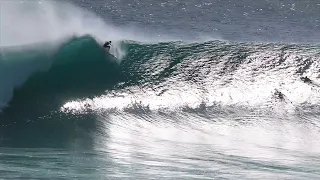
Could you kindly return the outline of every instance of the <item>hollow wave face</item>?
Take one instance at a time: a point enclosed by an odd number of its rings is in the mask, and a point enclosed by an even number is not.
[[[19,87],[24,84],[27,79],[35,73],[48,70],[53,62],[56,61],[55,57],[59,50],[63,49],[65,44],[75,37],[83,37],[89,35],[99,44],[106,40],[113,40],[113,47],[110,52],[120,60],[126,54],[119,44],[122,39],[130,38],[130,33],[121,33],[118,28],[106,23],[94,14],[83,9],[77,7],[70,3],[50,1],[0,1],[1,10],[0,15],[0,69],[0,109],[3,109],[12,98],[14,89]]]

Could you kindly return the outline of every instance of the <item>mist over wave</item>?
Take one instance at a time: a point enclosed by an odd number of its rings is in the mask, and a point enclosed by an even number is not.
[[[64,2],[46,1],[0,1],[1,12],[0,21],[0,72],[1,76],[0,81],[0,109],[6,106],[12,97],[14,89],[20,86],[33,74],[40,71],[44,71],[48,70],[55,59],[54,55],[60,50],[62,46],[75,36],[80,37],[90,34],[99,44],[106,40],[112,40],[114,41],[111,53],[120,59],[126,54],[119,46],[120,39],[135,38],[128,32],[122,31],[118,28],[104,22],[101,18],[90,12],[77,7],[72,4]]]
[[[25,44],[31,44],[41,42],[54,41],[76,35],[77,36],[82,36],[87,34],[91,35],[99,41],[112,40],[134,39],[137,35],[133,35],[133,32],[127,31],[107,23],[98,16],[93,13],[69,3],[61,1],[20,1],[22,2],[14,1],[1,1],[1,24],[0,28],[1,32],[1,37],[0,46],[11,46]],[[11,26],[13,21],[16,26]]]

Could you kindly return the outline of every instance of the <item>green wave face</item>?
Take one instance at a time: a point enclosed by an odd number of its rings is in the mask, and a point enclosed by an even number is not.
[[[129,41],[120,42],[120,47],[126,51],[126,56],[120,61],[108,53],[90,35],[77,38],[73,38],[48,54],[42,51],[33,53],[26,67],[43,66],[31,75],[24,84],[14,89],[14,95],[4,112],[12,111],[16,112],[26,111],[34,113],[35,109],[46,113],[50,110],[55,110],[68,101],[84,98],[90,98],[102,95],[105,91],[128,90],[132,87],[138,86],[144,88],[150,88],[160,94],[171,89],[173,84],[182,84],[180,91],[189,85],[196,86],[204,91],[212,89],[216,91],[225,88],[234,87],[236,83],[240,82],[250,86],[250,82],[255,82],[265,78],[276,77],[278,82],[289,74],[295,79],[304,74],[311,68],[312,64],[309,58],[317,58],[317,46],[276,44],[244,44],[215,41],[200,43],[170,42],[147,44]],[[15,54],[17,59],[26,55]],[[296,64],[289,63],[295,57]],[[268,76],[269,72],[275,72]]]
[[[29,112],[37,116],[39,115],[37,112],[47,113],[48,111],[53,110],[67,100],[75,98],[89,97],[101,94],[107,89],[110,88],[120,80],[119,64],[117,63],[115,58],[108,53],[90,36],[85,36],[78,38],[74,38],[48,54],[43,51],[22,51],[17,54],[11,54],[6,57],[9,61],[1,61],[6,63],[6,69],[14,69],[13,73],[19,74],[19,70],[25,70],[24,67],[32,67],[22,75],[32,74],[19,80],[20,85],[15,87],[13,97],[6,108],[4,108],[3,113],[8,116],[10,114],[17,114],[14,112]],[[30,57],[27,56],[31,53]]]
[[[121,41],[119,46],[126,54],[121,61],[105,51],[97,41],[90,36],[73,37],[59,46],[47,48],[42,47],[22,48],[18,51],[6,50],[1,57],[1,68],[2,77],[10,77],[2,87],[9,86],[14,88],[11,99],[0,115],[2,132],[1,137],[14,137],[15,133],[22,130],[34,135],[51,133],[55,134],[54,140],[59,141],[77,134],[79,130],[74,126],[90,131],[100,127],[97,117],[100,113],[109,112],[142,114],[163,111],[177,111],[201,113],[206,112],[206,116],[214,116],[220,113],[225,113],[224,107],[229,107],[254,108],[258,109],[272,106],[277,100],[277,93],[282,92],[287,103],[302,105],[317,93],[317,83],[313,84],[314,89],[309,92],[304,90],[310,85],[305,84],[299,79],[303,76],[309,76],[312,80],[317,76],[316,63],[320,53],[317,46],[280,44],[256,44],[234,43],[215,41],[201,43],[167,42],[149,44],[130,41]],[[305,96],[295,96],[295,94],[304,91]],[[1,93],[5,95],[11,89],[8,88]],[[308,104],[316,105],[315,99]],[[14,131],[10,130],[11,126],[16,127]],[[75,106],[68,106],[73,102]],[[55,133],[53,129],[59,130]],[[32,127],[27,126],[32,123]]]

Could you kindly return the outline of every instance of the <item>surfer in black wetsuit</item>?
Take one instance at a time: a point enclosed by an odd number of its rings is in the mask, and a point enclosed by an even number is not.
[[[305,77],[301,77],[301,79],[304,83],[308,83],[311,84],[312,82],[312,80],[306,76]]]
[[[278,99],[283,100],[285,99],[285,97],[283,93],[276,89],[275,88],[274,97]]]
[[[104,43],[103,47],[107,49],[109,52],[111,45],[111,41],[108,41]]]

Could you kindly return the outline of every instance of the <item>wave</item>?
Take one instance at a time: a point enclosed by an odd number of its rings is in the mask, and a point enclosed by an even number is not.
[[[85,101],[95,105],[95,101],[105,101],[105,108],[118,108],[122,109],[139,102],[154,109],[158,107],[198,107],[205,102],[206,107],[214,104],[235,105],[245,105],[250,106],[263,105],[277,95],[278,90],[284,94],[289,104],[310,103],[315,105],[318,101],[317,95],[318,57],[318,47],[309,45],[267,44],[254,44],[232,43],[213,41],[201,43],[168,42],[149,44],[141,43],[134,41],[122,41],[120,46],[127,54],[120,64],[114,57],[107,53],[95,39],[89,36],[74,37],[54,51],[49,53],[43,51],[33,52],[28,65],[25,59],[21,65],[18,61],[7,66],[16,67],[17,71],[21,67],[31,67],[37,71],[21,86],[14,91],[14,95],[5,111],[13,108],[17,112],[27,109],[39,107],[39,111],[45,112],[58,106],[67,107],[73,100],[89,98]],[[300,78],[306,75],[313,80],[312,84],[304,83]],[[148,101],[151,97],[156,101]],[[176,99],[174,103],[168,99]],[[86,103],[80,103],[84,108]],[[30,51],[24,51],[27,55]],[[13,54],[17,57],[21,54]],[[15,62],[11,60],[7,62]]]
[[[100,94],[111,87],[120,80],[119,62],[114,56],[105,51],[97,41],[92,36],[84,36],[80,37],[74,37],[54,50],[46,51],[42,49],[35,51],[23,50],[20,52],[16,52],[5,53],[5,59],[0,61],[4,63],[1,73],[17,79],[15,82],[10,79],[3,83],[3,87],[10,86],[5,89],[8,91],[14,88],[13,96],[8,105],[3,111],[3,114],[11,116],[17,113],[28,112],[39,115],[40,112],[46,113],[63,102],[74,98],[89,97]],[[5,98],[8,94],[4,93]],[[13,84],[8,84],[9,81]]]
[[[318,71],[320,54],[319,47],[315,45],[267,44],[235,43],[216,41],[210,41],[202,43],[171,42],[153,43],[143,43],[135,41],[119,41],[119,48],[127,53],[120,61],[105,51],[97,40],[89,35],[78,37],[73,37],[58,46],[46,46],[42,44],[31,47],[20,47],[19,52],[8,48],[1,56],[3,65],[0,72],[7,78],[9,73],[11,79],[1,82],[14,89],[12,97],[0,115],[1,123],[1,137],[20,137],[22,141],[10,141],[10,143],[25,145],[19,134],[30,134],[31,139],[36,138],[37,134],[46,135],[60,143],[67,138],[71,139],[76,135],[83,136],[102,127],[97,120],[102,113],[104,117],[110,115],[124,115],[133,114],[137,116],[154,115],[167,117],[176,116],[188,116],[194,114],[211,119],[218,118],[227,114],[250,114],[260,113],[264,111],[268,114],[275,111],[282,113],[308,111],[315,113],[319,99]],[[306,76],[310,78],[312,82],[305,82],[300,78]],[[86,137],[86,143],[91,141],[90,137]]]
[[[67,112],[77,112],[109,110],[116,109],[122,111],[144,107],[150,111],[165,109],[170,109],[174,111],[185,108],[211,107],[216,105],[229,106],[242,106],[250,108],[268,108],[282,104],[287,108],[294,110],[297,106],[308,104],[314,106],[319,102],[318,61],[319,57],[319,47],[314,45],[235,43],[216,41],[210,41],[203,43],[170,42],[151,44],[142,44],[133,42],[126,45],[127,55],[121,64],[121,75],[126,78],[120,88],[108,91],[105,95],[79,100],[71,101],[62,106],[61,110]],[[310,78],[311,82],[305,82],[302,78],[306,76]]]

